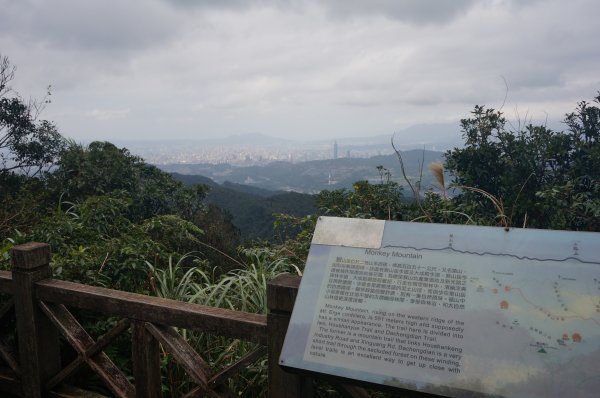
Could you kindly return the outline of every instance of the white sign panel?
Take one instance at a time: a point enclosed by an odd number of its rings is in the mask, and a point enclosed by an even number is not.
[[[358,220],[322,218],[317,225],[317,240],[313,241],[280,360],[282,365],[403,388],[458,397],[472,396],[474,391],[486,395],[513,397],[596,397],[600,388],[600,233],[517,229],[395,222],[385,222],[382,234],[378,225],[362,229],[372,235],[363,239],[367,247],[356,247],[361,240],[353,236],[349,245],[321,238],[335,234],[331,229],[353,230]],[[374,247],[372,239],[379,239],[379,247]]]

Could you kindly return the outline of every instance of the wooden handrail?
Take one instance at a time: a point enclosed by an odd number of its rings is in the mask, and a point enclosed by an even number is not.
[[[300,278],[283,274],[268,284],[267,298],[269,309],[269,315],[248,313],[109,289],[53,279],[50,266],[50,248],[47,244],[31,243],[13,248],[11,261],[13,272],[0,271],[0,292],[13,296],[14,300],[7,303],[6,308],[14,306],[16,316],[21,372],[5,372],[0,368],[0,391],[36,398],[49,394],[58,396],[56,388],[77,368],[86,364],[96,371],[110,388],[114,380],[115,367],[103,353],[103,348],[132,323],[132,351],[135,387],[122,388],[113,386],[112,391],[119,397],[161,397],[159,343],[167,348],[199,386],[189,394],[208,392],[210,396],[226,396],[228,392],[225,380],[264,353],[266,348],[260,346],[250,353],[224,369],[214,371],[206,365],[201,376],[195,369],[203,360],[173,327],[199,330],[221,336],[252,341],[267,347],[269,359],[269,397],[312,397],[312,382],[303,376],[288,373],[279,367],[278,360],[297,292]],[[69,311],[67,307],[90,310],[106,315],[124,318],[115,328],[94,342]],[[58,330],[74,348],[79,356],[65,367],[61,367],[58,339]]]
[[[14,304],[19,345],[18,349],[22,371],[5,372],[0,369],[0,391],[13,392],[17,380],[21,389],[16,393],[25,397],[40,398],[54,390],[77,368],[83,365],[90,366],[112,392],[118,397],[161,397],[159,342],[163,344],[187,370],[189,375],[194,377],[197,364],[204,360],[173,327],[193,329],[226,337],[243,339],[263,346],[267,345],[267,316],[149,296],[53,279],[50,264],[51,253],[48,244],[29,243],[14,247],[11,251],[12,272],[0,271],[0,292],[14,297],[2,312],[9,315]],[[134,368],[135,388],[103,351],[104,347],[128,327],[130,319],[133,323],[132,340],[132,356]],[[66,306],[94,311],[100,314],[124,318],[122,327],[118,326],[95,342],[70,312]],[[211,396],[227,389],[224,380],[258,357],[265,349],[259,349],[216,374],[207,364],[203,377],[198,379],[200,391]],[[58,338],[58,330],[77,352],[78,357],[64,368],[61,367]],[[13,363],[5,359],[10,357],[5,355],[2,362]],[[6,347],[0,341],[0,348]]]
[[[254,314],[155,297],[52,279],[47,279],[36,283],[36,297],[41,300],[99,312],[104,314],[124,317],[147,322],[189,329],[195,328],[223,336],[243,339],[266,345],[267,319],[266,315]]]

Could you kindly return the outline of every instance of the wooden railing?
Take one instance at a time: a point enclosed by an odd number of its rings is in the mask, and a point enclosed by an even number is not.
[[[49,245],[30,243],[14,247],[11,252],[12,272],[0,271],[0,294],[8,298],[0,308],[0,395],[31,397],[65,397],[84,396],[83,392],[67,387],[65,381],[82,367],[88,366],[116,397],[161,397],[161,348],[169,352],[195,385],[185,396],[232,397],[237,395],[228,388],[228,380],[268,352],[268,379],[269,397],[283,397],[296,398],[312,396],[312,382],[309,375],[299,375],[285,372],[277,363],[295,300],[300,280],[297,276],[283,275],[270,282],[267,291],[269,315],[259,315],[148,296],[52,279]],[[257,348],[223,369],[213,370],[206,360],[179,334],[176,328],[190,329],[257,343]],[[107,346],[127,330],[131,330],[131,347],[133,367],[133,381],[104,352]],[[73,311],[89,310],[109,316],[121,318],[111,330],[94,340],[77,320]],[[347,397],[367,397],[366,390],[348,384],[348,380],[332,380]],[[61,363],[59,335],[76,351],[76,358],[65,364]],[[16,329],[16,339],[9,339],[7,335]]]

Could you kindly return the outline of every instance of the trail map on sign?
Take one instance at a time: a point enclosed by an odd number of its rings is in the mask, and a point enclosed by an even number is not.
[[[415,390],[461,397],[472,396],[474,391],[486,396],[525,397],[595,397],[600,389],[600,234],[592,233],[514,229],[392,222],[371,229],[371,236],[361,239],[364,223],[353,234],[354,220],[322,217],[318,223],[281,357],[282,365]],[[346,245],[334,236],[337,229],[343,229],[348,238]]]

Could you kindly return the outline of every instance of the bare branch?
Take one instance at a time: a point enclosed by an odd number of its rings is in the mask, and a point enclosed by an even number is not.
[[[16,67],[11,65],[8,57],[0,55],[0,97],[7,93],[11,91],[11,88],[8,84],[13,80]]]
[[[499,109],[501,112],[506,102],[509,90],[508,84],[506,79],[504,76],[500,76],[503,81],[505,85],[505,95],[502,104]]]
[[[402,174],[404,179],[407,183],[413,193],[416,202],[422,212],[429,221],[429,222],[433,222],[431,215],[424,209],[421,203],[420,193],[418,189],[414,186],[406,174],[406,172],[402,156],[400,150],[396,148],[394,141],[395,133],[391,139],[391,144],[394,150],[399,161]],[[421,175],[422,173],[422,165],[421,167]],[[419,185],[420,187],[420,180]]]

